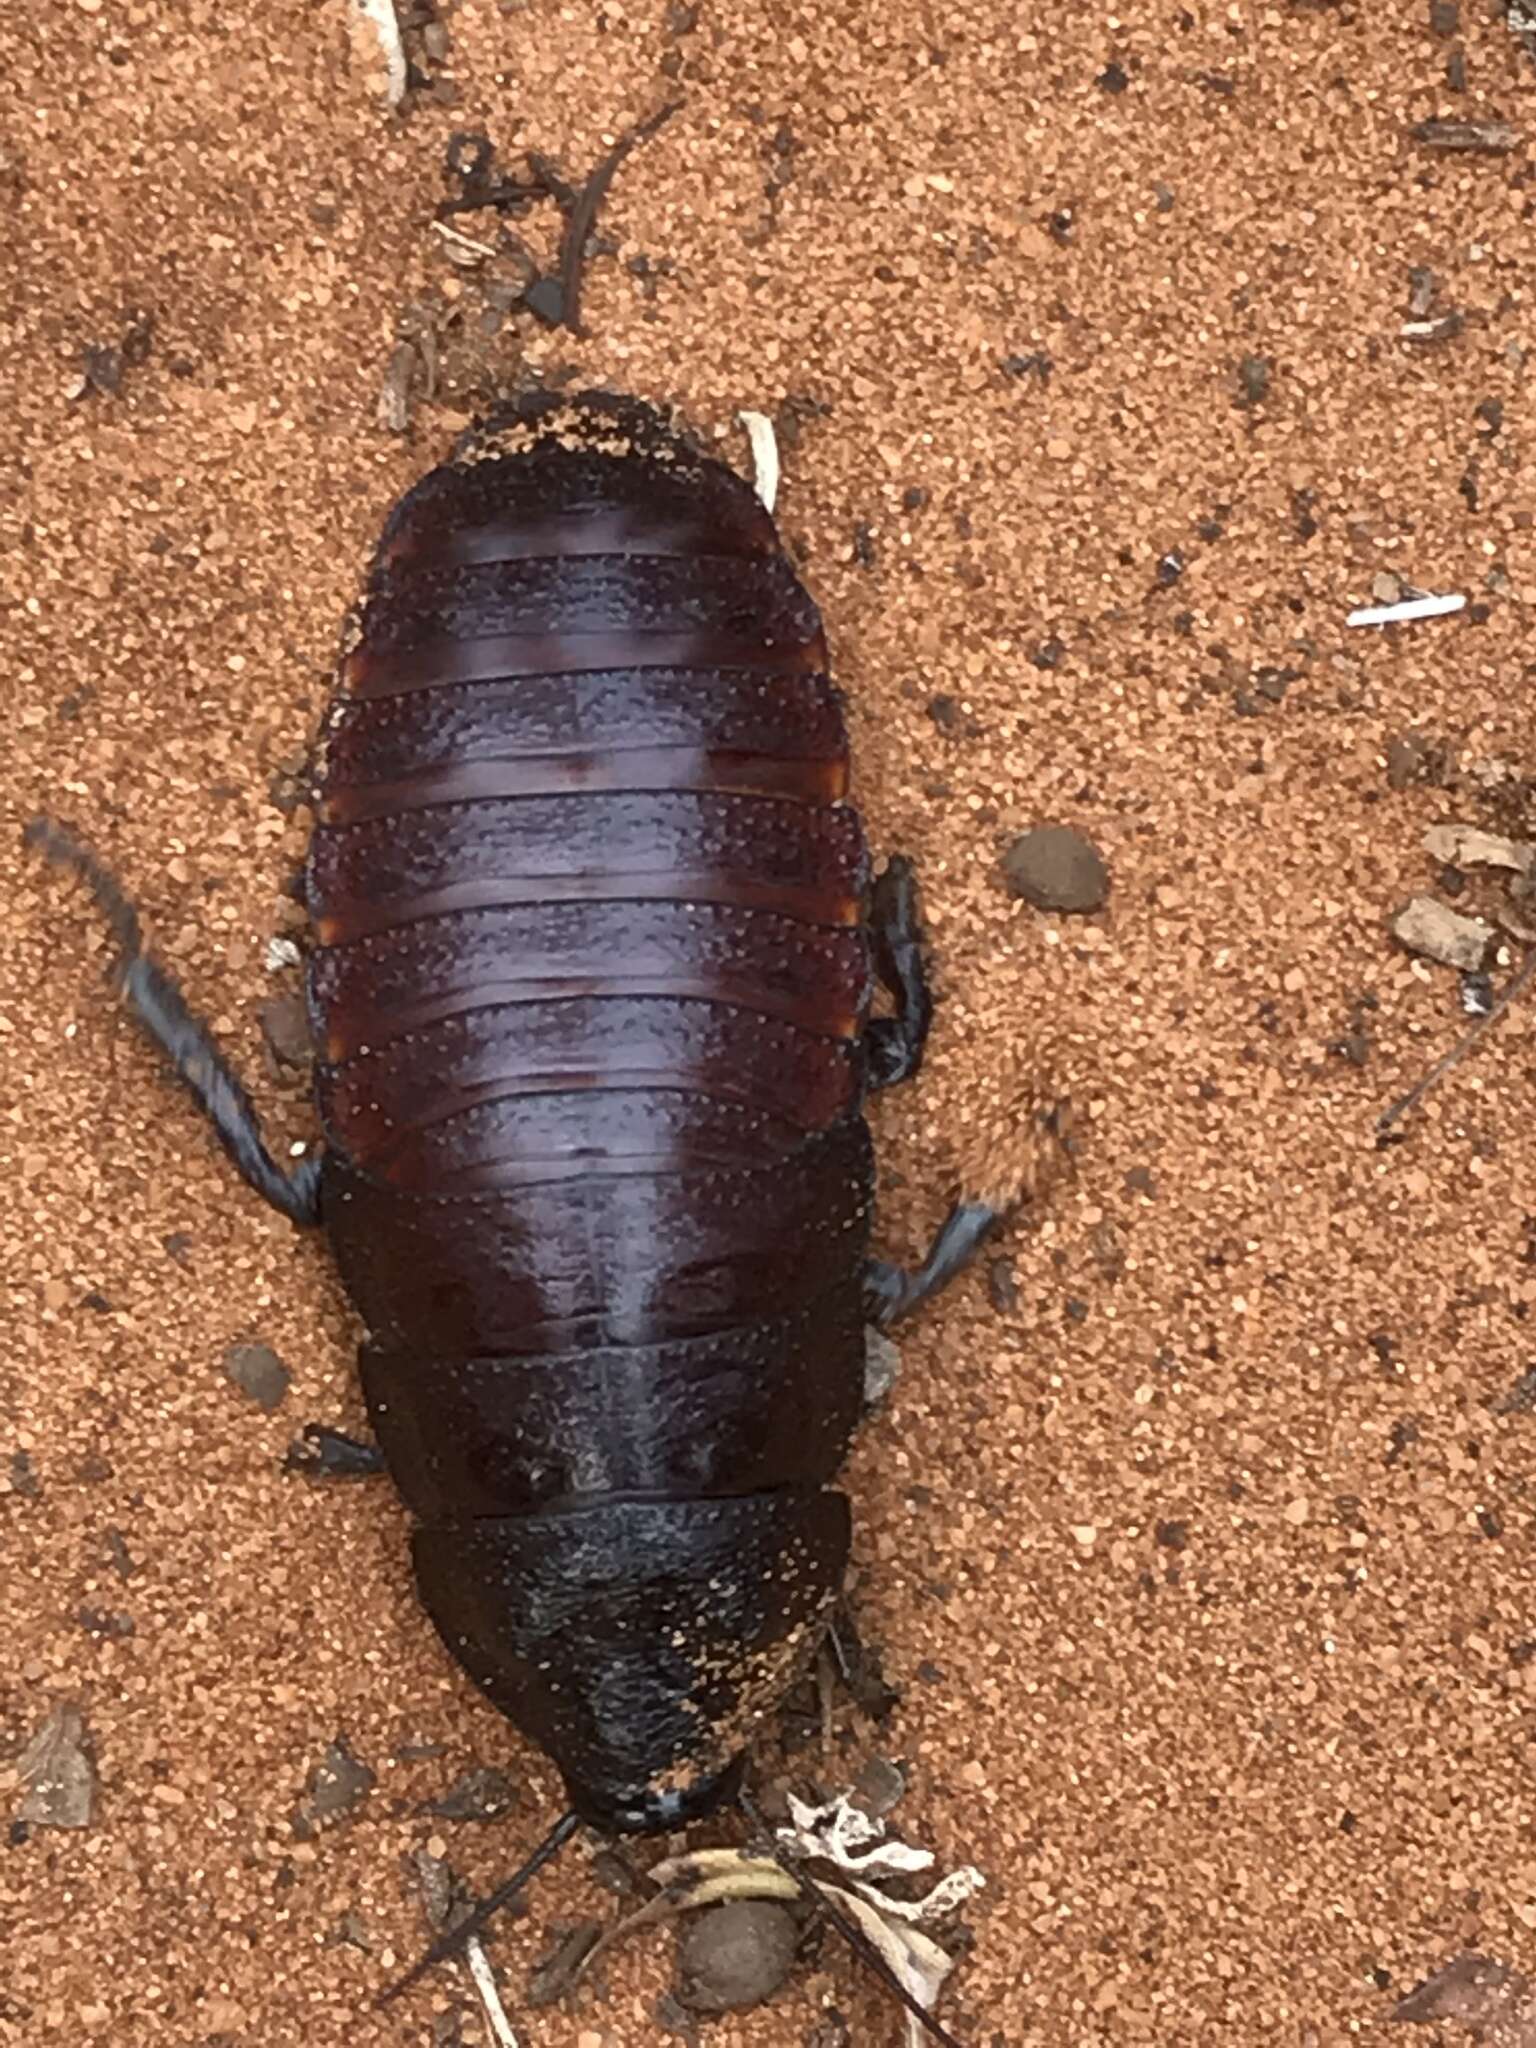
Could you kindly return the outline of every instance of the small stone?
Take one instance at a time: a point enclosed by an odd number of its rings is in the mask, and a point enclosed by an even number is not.
[[[1391,605],[1400,602],[1404,595],[1404,585],[1401,577],[1389,570],[1376,571],[1371,580],[1371,593],[1375,602],[1382,605]]]
[[[679,1942],[680,1996],[686,2005],[700,2012],[724,2012],[763,2004],[783,1984],[793,1964],[799,1936],[795,1920],[781,1905],[761,1899],[740,1899],[702,1912],[684,1931]]]
[[[477,1767],[465,1772],[443,1796],[427,1803],[423,1810],[439,1818],[460,1821],[466,1820],[487,1821],[498,1819],[510,1811],[516,1801],[517,1794],[511,1780],[496,1767]]]
[[[286,995],[260,1003],[258,1010],[258,1018],[266,1048],[275,1066],[292,1073],[302,1073],[311,1066],[313,1053],[307,1008],[302,998],[296,995]]]
[[[1268,396],[1272,377],[1272,362],[1267,358],[1249,354],[1243,356],[1238,363],[1236,377],[1239,405],[1250,408],[1262,404]]]
[[[1310,1504],[1304,1497],[1296,1497],[1287,1503],[1283,1511],[1284,1518],[1288,1524],[1297,1527],[1305,1525],[1310,1519]]]
[[[1158,1521],[1155,1527],[1155,1540],[1158,1546],[1180,1552],[1186,1548],[1188,1540],[1188,1526],[1186,1522],[1179,1520]]]
[[[1098,77],[1097,82],[1101,89],[1113,95],[1121,94],[1127,90],[1130,82],[1129,75],[1117,61],[1112,61]]]
[[[1389,788],[1400,792],[1420,778],[1426,766],[1428,755],[1425,745],[1415,734],[1394,735],[1385,746],[1386,771]]]
[[[41,1496],[41,1482],[34,1462],[26,1451],[18,1450],[10,1455],[5,1483],[0,1491],[7,1491],[21,1499],[35,1500]]]
[[[24,1793],[15,1818],[24,1824],[66,1829],[89,1827],[95,1810],[96,1773],[86,1749],[83,1716],[77,1704],[67,1701],[56,1704],[17,1762],[16,1775]]]
[[[873,1325],[865,1325],[865,1370],[864,1403],[866,1410],[874,1407],[888,1395],[900,1371],[900,1352],[893,1340]]]
[[[125,1612],[104,1610],[83,1606],[77,1610],[77,1619],[84,1632],[104,1640],[124,1640],[136,1634],[133,1617]]]
[[[872,1756],[859,1773],[853,1788],[851,1803],[872,1818],[881,1819],[892,1812],[905,1794],[906,1784],[903,1772],[894,1762],[879,1756]]]
[[[1091,1524],[1079,1524],[1071,1526],[1071,1533],[1075,1541],[1083,1548],[1090,1548],[1096,1543],[1099,1533],[1097,1527]]]
[[[561,326],[565,316],[565,297],[560,278],[543,276],[533,280],[525,289],[522,302],[542,324],[552,327]]]
[[[265,1412],[272,1413],[282,1404],[291,1383],[291,1375],[275,1352],[268,1346],[257,1343],[241,1343],[229,1347],[224,1356],[223,1368],[228,1378]]]
[[[1040,910],[1082,914],[1100,910],[1108,896],[1109,875],[1102,857],[1091,841],[1071,827],[1045,824],[1017,838],[1002,858],[1003,873],[1012,892]]]
[[[311,1774],[304,1799],[295,1817],[295,1830],[302,1837],[329,1821],[346,1816],[377,1784],[374,1772],[350,1752],[344,1738],[338,1737],[329,1747]]]
[[[1491,926],[1481,920],[1454,912],[1433,899],[1421,897],[1413,899],[1392,919],[1392,933],[1408,950],[1467,973],[1481,970],[1496,936]]]

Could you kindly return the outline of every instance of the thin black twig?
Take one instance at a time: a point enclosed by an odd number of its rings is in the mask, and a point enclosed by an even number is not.
[[[375,2003],[381,2008],[390,2004],[436,1964],[455,1955],[528,1885],[536,1874],[550,1861],[574,1834],[581,1823],[576,1812],[568,1812],[557,1821],[548,1834],[519,1869],[461,1921],[443,1933],[404,1975],[380,1993]]]
[[[561,250],[562,319],[565,325],[578,335],[583,332],[580,323],[580,301],[587,242],[617,170],[633,148],[654,136],[680,107],[681,101],[670,101],[624,134],[584,183],[566,210],[566,224]]]
[[[1458,1043],[1410,1090],[1382,1113],[1377,1123],[1378,1138],[1382,1137],[1442,1079],[1465,1059],[1489,1029],[1509,1008],[1536,976],[1536,946],[1533,946],[1489,1010],[1473,1024]]]

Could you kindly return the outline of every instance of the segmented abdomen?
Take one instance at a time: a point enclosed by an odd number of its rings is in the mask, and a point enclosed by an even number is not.
[[[817,614],[749,487],[626,402],[584,400],[508,424],[412,489],[391,516],[327,730],[307,885],[317,940],[309,982],[327,1152],[323,1209],[344,1279],[371,1333],[360,1362],[373,1421],[397,1482],[418,1517],[417,1579],[440,1630],[477,1681],[560,1761],[590,1811],[643,1813],[665,1768],[705,1769],[712,1731],[783,1677],[841,1576],[847,1504],[820,1491],[842,1458],[862,1392],[861,1278],[872,1184],[860,1037],[868,1010],[867,852],[847,791],[847,739]],[[658,1600],[695,1614],[685,1658],[673,1638],[643,1649]],[[623,1640],[633,1726],[614,1723],[612,1662]]]

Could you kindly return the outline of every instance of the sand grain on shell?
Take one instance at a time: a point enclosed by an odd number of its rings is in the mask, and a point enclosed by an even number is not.
[[[386,2016],[370,1997],[424,1936],[402,1855],[432,1834],[484,1886],[522,1856],[557,1788],[449,1669],[408,1590],[401,1516],[385,1488],[309,1489],[278,1470],[298,1420],[358,1426],[348,1315],[321,1252],[242,1195],[104,992],[102,942],[79,895],[20,856],[21,824],[45,804],[91,833],[142,896],[158,942],[254,1084],[279,1145],[312,1136],[303,1098],[266,1075],[260,1007],[294,982],[265,964],[307,821],[275,806],[310,736],[366,550],[389,498],[445,449],[498,378],[572,372],[681,405],[746,467],[743,408],[775,418],[785,464],[778,512],[830,621],[873,835],[918,860],[944,996],[928,1072],[878,1105],[887,1246],[915,1250],[971,1140],[1056,1075],[1080,1109],[1079,1167],[1011,1246],[1018,1304],[999,1312],[978,1273],[910,1336],[896,1392],[852,1461],[866,1625],[907,1694],[894,1729],[917,1837],[989,1874],[947,2017],[968,2043],[1345,2042],[1462,1947],[1533,1967],[1536,1879],[1523,1800],[1533,1690],[1531,1415],[1489,1407],[1532,1362],[1533,1011],[1516,1010],[1386,1152],[1372,1122],[1462,1027],[1453,979],[1394,948],[1384,919],[1433,884],[1419,842],[1436,822],[1529,837],[1529,624],[1536,601],[1536,482],[1528,408],[1529,156],[1427,150],[1409,132],[1426,119],[1532,122],[1528,58],[1488,8],[1464,6],[1454,47],[1414,8],[1167,4],[806,7],[708,0],[698,9],[467,0],[442,18],[451,88],[387,116],[343,5],[55,4],[0,26],[6,477],[0,498],[7,736],[0,869],[11,934],[0,964],[0,1242],[10,1334],[0,1366],[5,1611],[0,1753],[13,1762],[57,1700],[80,1702],[100,1780],[92,1826],[15,1841],[0,1868],[3,2042],[401,2044],[468,1992],[450,1972]],[[684,109],[623,167],[603,215],[580,341],[488,310],[427,229],[449,133],[483,125],[510,163],[531,144],[577,176],[671,92]],[[1111,867],[1108,907],[1085,921],[1044,916],[1006,893],[1000,853],[1043,819],[1083,830]],[[797,2042],[832,2000],[869,2042],[896,2035],[880,1997],[827,1949],[791,1994],[711,2030],[721,2048]],[[654,2040],[664,1945],[616,1956],[608,2004],[527,2016],[531,2041],[613,2048]],[[577,1856],[498,1940],[512,2004],[551,1921],[605,1909]],[[306,1840],[293,1827],[311,1767],[339,1739],[378,1779],[356,1810]],[[1380,573],[1471,600],[1459,618],[1364,634],[1344,628]],[[379,429],[379,390],[408,321],[439,323],[436,398],[415,387],[405,433]],[[420,1814],[476,1763],[506,1767],[525,1794],[498,1828]],[[219,1361],[245,1343],[270,1345],[294,1383],[270,1416],[232,1389]],[[1431,349],[1399,338],[1423,267],[1462,326]],[[147,307],[154,341],[108,393],[79,381]],[[133,1632],[83,1627],[81,1610],[130,1613]],[[1386,772],[1411,754],[1462,778]],[[548,264],[557,224],[521,224]]]

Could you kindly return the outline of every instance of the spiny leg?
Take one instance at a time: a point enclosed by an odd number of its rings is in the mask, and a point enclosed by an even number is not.
[[[911,861],[900,855],[891,857],[873,887],[869,920],[877,974],[897,1003],[894,1017],[872,1019],[866,1029],[871,1087],[884,1088],[913,1077],[920,1067],[934,1010],[920,928],[915,873]]]
[[[298,1225],[318,1223],[320,1160],[307,1157],[291,1175],[270,1156],[253,1104],[204,1025],[191,1010],[174,979],[144,951],[139,915],[112,875],[91,852],[50,819],[38,817],[27,829],[23,840],[55,865],[71,870],[88,884],[122,953],[117,972],[119,984],[141,1026],[175,1066],[177,1074],[201,1108],[245,1180],[264,1199]]]
[[[864,1270],[865,1309],[868,1320],[883,1330],[909,1315],[937,1294],[970,1265],[989,1240],[1071,1162],[1073,1142],[1073,1115],[1070,1103],[1063,1098],[1021,1120],[1001,1149],[1007,1158],[995,1161],[984,1181],[985,1192],[959,1196],[941,1222],[920,1265],[910,1270],[880,1259],[868,1260]]]
[[[909,1315],[970,1265],[985,1243],[1007,1221],[1014,1205],[996,1207],[986,1201],[956,1201],[939,1227],[921,1264],[912,1271],[882,1260],[870,1260],[865,1267],[865,1300],[868,1319],[884,1330]]]

